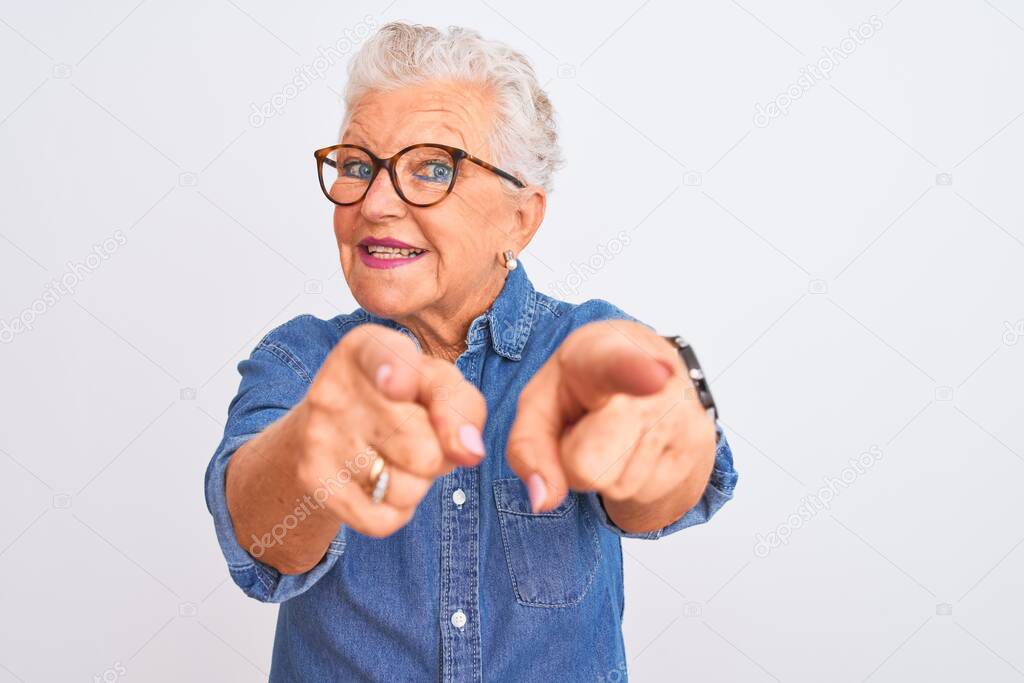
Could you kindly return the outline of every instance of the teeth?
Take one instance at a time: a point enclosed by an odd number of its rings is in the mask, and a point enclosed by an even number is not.
[[[424,250],[405,248],[401,248],[373,245],[367,245],[368,252],[376,257],[385,259],[404,258],[412,257],[421,254]]]

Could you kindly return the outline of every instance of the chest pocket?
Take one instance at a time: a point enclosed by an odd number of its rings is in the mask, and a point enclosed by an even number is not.
[[[503,544],[513,587],[518,602],[523,605],[545,607],[568,607],[579,603],[585,596],[597,572],[600,556],[599,540],[595,523],[578,494],[571,492],[556,509],[533,514],[525,486],[517,477],[493,480],[493,488]]]

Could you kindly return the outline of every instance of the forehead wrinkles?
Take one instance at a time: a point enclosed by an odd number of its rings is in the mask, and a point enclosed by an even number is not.
[[[356,107],[343,139],[358,137],[379,155],[388,156],[411,144],[430,142],[453,144],[479,155],[487,152],[491,121],[491,106],[481,91],[446,88],[442,90],[431,89],[424,92],[396,91],[388,93],[371,93]],[[432,131],[449,131],[451,136],[438,137]]]

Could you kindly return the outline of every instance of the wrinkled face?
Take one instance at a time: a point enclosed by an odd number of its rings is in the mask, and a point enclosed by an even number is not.
[[[398,320],[430,316],[450,316],[478,299],[480,292],[499,290],[506,273],[499,255],[509,248],[517,252],[522,245],[515,201],[500,186],[508,182],[474,163],[462,161],[453,191],[437,205],[419,208],[405,203],[397,194],[386,171],[379,173],[362,201],[352,206],[335,206],[334,227],[344,274],[354,297],[362,307],[378,315]],[[412,143],[438,143],[458,147],[485,161],[495,163],[486,140],[493,120],[490,96],[479,86],[445,81],[434,81],[389,92],[368,92],[357,104],[340,142],[359,145],[386,159]],[[435,163],[425,166],[422,173],[442,178],[451,171]],[[422,253],[398,251],[403,244]]]

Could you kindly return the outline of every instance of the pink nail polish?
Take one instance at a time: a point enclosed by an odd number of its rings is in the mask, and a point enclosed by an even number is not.
[[[385,383],[392,373],[392,367],[388,364],[382,364],[378,369],[375,376],[375,384],[379,390],[384,390]]]
[[[468,424],[464,424],[459,429],[459,438],[464,447],[472,454],[482,458],[485,454],[485,446],[481,435],[479,431],[475,426]]]
[[[547,497],[547,488],[545,482],[537,473],[532,473],[528,478],[526,483],[532,511],[535,513],[539,511],[541,506]]]

